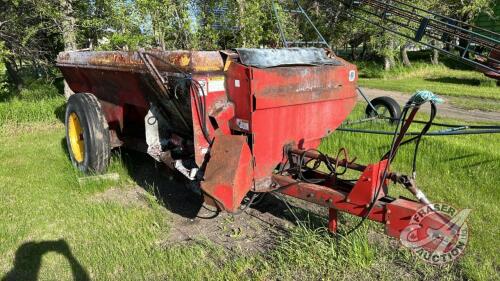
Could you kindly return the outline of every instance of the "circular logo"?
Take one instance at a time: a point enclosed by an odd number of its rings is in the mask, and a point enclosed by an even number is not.
[[[409,225],[400,233],[400,239],[403,245],[409,248],[420,258],[427,262],[434,264],[443,264],[451,262],[455,260],[463,254],[468,238],[468,231],[466,219],[470,213],[470,209],[459,210],[447,204],[430,204],[419,209],[411,218]]]

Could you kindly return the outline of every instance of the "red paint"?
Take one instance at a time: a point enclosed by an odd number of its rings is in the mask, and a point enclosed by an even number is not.
[[[215,136],[213,145],[211,149],[210,156],[204,176],[204,180],[201,184],[202,190],[217,202],[218,207],[229,212],[236,212],[246,194],[250,189],[253,176],[253,171],[251,163],[251,153],[245,137],[241,136],[228,136],[219,134]]]
[[[339,190],[339,186],[331,185],[325,186],[298,182],[288,177],[274,175],[273,179],[283,188],[279,190],[281,193],[329,208],[329,222],[328,227],[329,231],[334,232],[337,228],[337,212],[340,211],[361,217],[366,215],[367,210],[366,206],[347,202],[348,193]],[[367,218],[386,225],[386,234],[399,239],[401,232],[409,225],[411,218],[420,208],[424,207],[423,204],[406,199],[402,198],[393,200],[377,200]],[[423,222],[422,231],[417,232],[419,238],[426,238],[427,233],[424,231],[430,228],[434,229],[438,229],[448,221],[440,217],[433,216],[428,218]]]
[[[301,148],[317,148],[322,138],[335,130],[347,117],[355,106],[356,100],[356,83],[348,79],[349,71],[356,70],[355,66],[347,63],[344,67],[332,66],[301,66],[279,67],[265,69],[251,68],[233,62],[227,73],[228,95],[235,105],[236,115],[231,127],[236,130],[253,135],[252,151],[255,158],[255,179],[258,180],[269,176],[282,159],[284,146],[292,143],[296,144]],[[239,128],[236,119],[248,121],[250,130]]]
[[[328,229],[331,233],[335,233],[337,232],[338,224],[338,212],[337,210],[333,208],[329,208],[329,214]]]
[[[388,165],[388,160],[384,160],[375,164],[368,165],[357,182],[352,190],[348,195],[347,200],[352,203],[359,205],[366,205],[370,203],[373,199],[378,189],[380,189],[377,200],[385,196],[388,182],[386,181],[381,185],[382,178],[385,171]],[[386,177],[389,173],[388,168]]]

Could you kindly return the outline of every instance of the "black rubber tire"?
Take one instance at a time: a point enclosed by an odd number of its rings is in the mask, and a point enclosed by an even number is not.
[[[399,104],[393,98],[385,96],[381,96],[371,100],[371,104],[377,109],[378,113],[381,108],[386,109],[390,116],[386,117],[390,117],[390,121],[391,123],[395,123],[400,119],[401,115],[401,108]],[[367,107],[365,111],[367,117],[372,117],[376,116],[376,113],[373,108],[369,105],[367,105]]]
[[[111,152],[109,127],[104,115],[100,104],[98,100],[93,94],[85,93],[78,93],[73,95],[68,99],[65,118],[66,132],[66,138],[68,150],[73,165],[86,174],[100,174],[106,172],[109,163]],[[83,161],[79,162],[76,160],[72,150],[68,130],[68,124],[69,116],[73,113],[77,114],[83,133],[84,149],[84,154]]]

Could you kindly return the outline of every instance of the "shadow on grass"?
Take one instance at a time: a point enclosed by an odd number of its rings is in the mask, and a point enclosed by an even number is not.
[[[471,154],[467,154],[451,157],[447,159],[444,159],[444,161],[456,161],[465,159],[470,158],[477,156],[475,153],[469,153]]]
[[[188,181],[182,176],[171,170],[163,164],[157,162],[152,158],[146,154],[122,148],[113,151],[113,156],[120,159],[127,172],[137,185],[155,196],[161,204],[167,208],[171,212],[187,218],[195,218],[201,208],[203,202],[202,197],[189,189]],[[60,144],[70,163],[71,163],[69,151],[67,145],[66,138],[62,138]]]
[[[171,212],[190,219],[211,219],[217,216],[202,217],[198,215],[203,207],[203,197],[199,194],[193,191],[192,183],[177,171],[173,171],[161,163],[157,162],[147,154],[131,150],[121,149],[120,153],[122,162],[126,168],[131,178],[141,187],[147,191],[154,194],[164,207]],[[306,222],[308,227],[314,228],[326,226],[323,218],[312,211],[305,208],[308,204],[297,204],[298,202],[290,203],[290,207],[294,213],[276,196],[268,193],[261,201],[251,207],[261,213],[268,213],[278,218],[286,219],[291,222],[295,222],[295,215],[301,222]]]
[[[121,159],[130,177],[141,187],[155,196],[162,204],[166,208],[171,212],[179,215],[183,217],[192,219],[196,218],[203,204],[203,198],[198,194],[192,191],[189,181],[177,172],[171,170],[163,164],[156,162],[153,158],[146,154],[126,149],[121,149],[120,152]]]
[[[65,102],[64,104],[58,107],[54,110],[54,114],[61,123],[65,124],[66,105],[66,103]]]
[[[199,216],[200,211],[203,207],[203,197],[199,194],[193,191],[192,183],[179,173],[170,169],[162,163],[157,162],[147,154],[128,149],[121,148],[113,151],[113,157],[121,161],[128,174],[137,185],[156,197],[159,202],[169,211],[185,218],[194,219],[198,218],[203,219],[215,218],[216,216],[207,218]],[[296,223],[296,217],[302,222],[306,222],[308,227],[315,228],[325,226],[325,218],[318,214],[317,210],[308,210],[310,204],[297,202],[289,203],[290,209],[283,200],[283,196],[278,196],[271,194],[267,194],[258,204],[254,204],[251,208],[261,213],[268,213],[276,217]],[[69,152],[65,137],[60,142],[63,151],[70,161]]]
[[[448,77],[442,77],[438,78],[428,78],[424,79],[425,81],[442,83],[460,85],[480,86],[481,85],[481,81],[477,79],[466,78]]]
[[[5,281],[23,280],[26,281],[34,281],[38,280],[38,275],[40,270],[42,259],[45,254],[53,252],[64,256],[68,261],[70,265],[74,280],[83,281],[90,280],[89,275],[85,268],[83,267],[72,253],[68,243],[64,240],[56,240],[54,241],[30,242],[22,244],[17,250],[15,256],[14,267],[0,280]]]
[[[298,224],[302,225],[310,229],[316,229],[326,227],[327,220],[327,216],[320,214],[319,209],[328,210],[318,205],[317,205],[296,199],[290,200],[290,198],[283,195],[271,194],[268,193],[259,203],[251,207],[251,208],[263,213],[268,213],[278,218],[284,219],[297,225]],[[341,223],[345,222],[344,218],[339,218],[339,222]]]
[[[478,167],[482,167],[487,164],[494,163],[498,163],[499,159],[490,159],[488,160],[487,160],[471,163],[467,165],[462,166],[463,169],[469,169]]]

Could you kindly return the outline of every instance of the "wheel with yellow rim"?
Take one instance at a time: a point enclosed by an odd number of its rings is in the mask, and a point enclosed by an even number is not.
[[[78,169],[87,174],[101,173],[105,172],[109,163],[111,147],[110,142],[108,124],[105,118],[100,104],[98,100],[94,95],[87,93],[78,93],[70,97],[67,104],[65,121],[66,127],[66,136],[68,151],[72,162]]]

